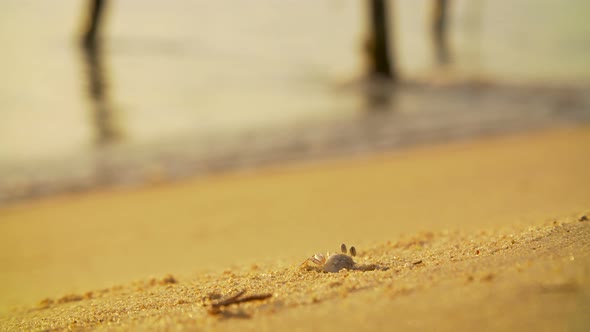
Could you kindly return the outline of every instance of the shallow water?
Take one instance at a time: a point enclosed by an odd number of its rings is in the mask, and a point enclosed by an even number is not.
[[[525,103],[520,118],[530,118],[529,113],[553,122],[552,112],[536,111],[539,105],[525,97],[535,93],[526,89],[515,97],[507,91],[531,84],[557,86],[548,92],[551,97],[545,104],[574,104],[572,122],[587,118],[586,87],[590,79],[590,26],[588,22],[590,6],[585,0],[551,1],[462,1],[454,2],[450,35],[452,64],[442,69],[434,59],[427,28],[429,1],[397,1],[393,9],[397,66],[405,81],[430,83],[440,77],[476,77],[477,81],[511,83],[485,94],[491,99],[503,90],[499,104],[477,98],[469,88],[438,90],[434,97],[421,85],[393,90],[391,86],[358,82],[363,67],[362,48],[365,29],[364,10],[361,1],[347,0],[280,2],[264,0],[246,4],[181,0],[173,4],[134,0],[111,2],[103,46],[98,53],[87,55],[75,45],[85,1],[67,0],[54,3],[10,0],[0,3],[0,73],[0,188],[1,193],[44,192],[48,182],[56,183],[81,176],[84,183],[123,182],[133,170],[140,163],[155,172],[191,174],[196,169],[223,167],[249,162],[249,158],[274,159],[279,154],[299,158],[288,151],[303,149],[298,137],[315,137],[334,133],[324,140],[337,142],[329,146],[332,151],[371,132],[353,129],[339,136],[343,124],[347,128],[378,110],[386,110],[396,123],[386,128],[383,141],[423,141],[442,122],[429,115],[432,109],[455,110],[447,130],[476,116],[478,125],[463,129],[472,132],[483,131],[482,126],[500,128],[508,121],[495,109],[509,107],[514,98]],[[471,113],[482,102],[489,113]],[[407,135],[396,126],[413,128],[415,135]],[[87,187],[77,180],[68,188]]]

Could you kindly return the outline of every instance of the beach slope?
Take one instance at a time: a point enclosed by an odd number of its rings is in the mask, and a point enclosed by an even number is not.
[[[590,153],[590,130],[584,126],[420,148],[389,154],[249,171],[134,189],[107,190],[20,203],[0,209],[0,287],[1,301],[0,328],[4,330],[119,329],[142,329],[289,330],[318,328],[329,330],[387,329],[424,330],[479,329],[502,330],[586,330],[590,325],[586,314],[590,308]],[[301,267],[301,263],[314,252],[337,251],[341,242],[357,247],[354,269],[326,274],[312,264]]]

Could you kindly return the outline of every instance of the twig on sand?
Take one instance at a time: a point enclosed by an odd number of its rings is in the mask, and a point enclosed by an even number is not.
[[[216,302],[211,303],[210,307],[208,311],[211,314],[217,314],[221,313],[221,308],[236,304],[255,301],[261,301],[269,298],[273,296],[273,294],[269,293],[252,295],[244,297],[241,296],[245,294],[246,290],[242,290],[236,294]]]

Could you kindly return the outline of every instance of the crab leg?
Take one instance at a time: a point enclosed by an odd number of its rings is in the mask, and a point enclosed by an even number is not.
[[[308,262],[310,261],[316,264],[317,265],[322,265],[323,263],[322,261],[318,259],[314,256],[312,256],[304,261],[301,265],[302,266],[303,266]]]

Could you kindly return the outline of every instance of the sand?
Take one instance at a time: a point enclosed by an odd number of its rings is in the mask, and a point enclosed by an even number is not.
[[[262,169],[196,179],[174,184],[162,184],[140,189],[114,190],[50,198],[0,209],[0,295],[0,329],[120,329],[308,330],[313,328],[331,330],[388,329],[419,330],[483,329],[494,330],[587,330],[590,322],[590,224],[581,217],[590,213],[590,128],[584,126],[430,147],[354,159]],[[337,251],[341,242],[357,246],[356,269],[327,274],[314,267],[299,267],[314,252]],[[244,297],[271,295],[265,299],[214,308],[214,304],[245,289]]]

